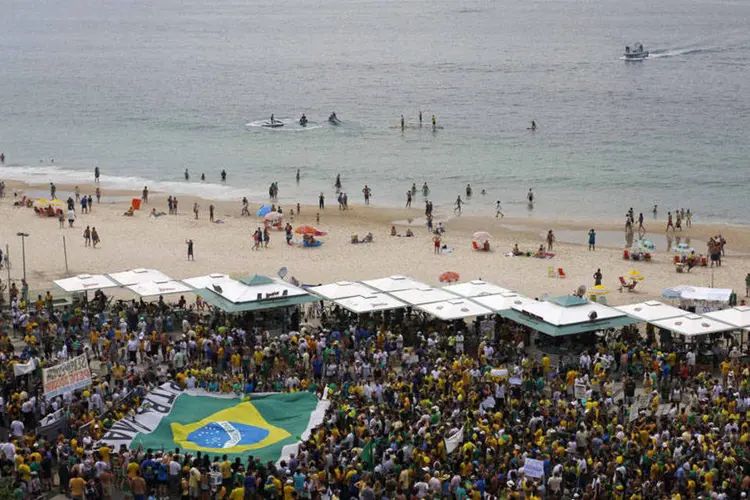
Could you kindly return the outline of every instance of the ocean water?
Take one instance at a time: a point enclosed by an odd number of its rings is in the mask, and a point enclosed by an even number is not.
[[[0,147],[7,157],[0,178],[64,182],[92,181],[94,164],[101,167],[104,188],[149,188],[228,199],[265,199],[270,182],[279,182],[281,202],[315,203],[321,190],[334,203],[333,179],[339,172],[351,202],[361,202],[364,183],[372,188],[374,205],[401,205],[411,184],[429,183],[433,203],[446,210],[470,182],[476,194],[465,208],[470,213],[489,213],[499,198],[506,214],[582,218],[621,217],[630,206],[649,215],[653,203],[665,210],[690,206],[697,221],[746,222],[750,117],[750,1],[679,0],[651,1],[509,0],[266,0],[213,2],[164,0],[158,2],[6,0],[0,22]],[[421,109],[427,122],[433,113],[443,129],[393,129],[402,113],[413,126]],[[624,46],[640,40],[653,56],[639,64],[621,60]],[[273,113],[288,125],[274,130],[256,126]],[[537,205],[530,213],[523,199],[530,186],[536,191]],[[291,123],[304,112],[313,123],[305,130]],[[328,126],[325,119],[332,110],[344,121],[341,127]],[[221,169],[228,170],[228,183],[218,182]],[[540,128],[533,133],[526,129],[533,118]],[[299,186],[294,180],[297,167],[303,175]],[[182,180],[187,167],[192,181]]]

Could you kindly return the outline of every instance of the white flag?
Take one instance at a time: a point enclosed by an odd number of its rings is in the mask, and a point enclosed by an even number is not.
[[[36,368],[36,364],[34,358],[32,358],[26,363],[16,363],[14,366],[14,374],[16,377],[28,374],[33,373]]]
[[[460,430],[444,440],[445,442],[446,452],[449,454],[453,452],[463,441],[464,437],[464,432],[463,427]]]

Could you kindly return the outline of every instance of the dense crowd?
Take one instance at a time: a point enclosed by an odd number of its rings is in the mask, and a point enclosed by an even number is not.
[[[587,338],[582,354],[560,358],[538,350],[531,332],[497,317],[492,323],[439,323],[407,313],[387,313],[365,319],[334,310],[319,310],[316,318],[300,326],[301,314],[281,326],[284,333],[273,335],[250,316],[227,316],[196,305],[134,302],[110,303],[100,294],[93,302],[55,310],[44,296],[31,303],[15,298],[10,321],[4,321],[0,342],[2,361],[2,419],[11,436],[0,447],[0,471],[17,497],[25,500],[56,489],[78,499],[109,498],[121,492],[136,499],[179,497],[185,499],[304,498],[421,499],[425,498],[518,499],[566,498],[630,500],[645,499],[742,498],[750,491],[749,449],[750,370],[737,347],[717,341],[708,365],[693,348],[673,347],[649,327],[643,335],[629,327],[615,334]],[[331,404],[324,421],[287,461],[263,463],[249,453],[245,460],[175,450],[111,449],[99,440],[108,427],[134,410],[149,390],[163,380],[174,380],[184,387],[239,394],[261,391],[310,391],[321,396],[326,387]],[[87,354],[96,375],[92,387],[47,400],[41,395],[40,369],[79,354]],[[63,418],[67,425],[58,436],[36,434],[37,427]],[[14,365],[34,359],[34,372],[14,377]]]

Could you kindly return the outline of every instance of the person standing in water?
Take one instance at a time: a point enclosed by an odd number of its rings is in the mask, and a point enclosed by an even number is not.
[[[365,205],[369,205],[370,200],[371,190],[368,186],[369,185],[365,185],[362,191],[364,195],[364,197]]]
[[[536,126],[535,120],[532,120],[530,129],[531,131],[535,131],[537,128],[537,124]]]
[[[432,124],[433,131],[434,129],[435,131],[437,127],[436,122],[436,116],[433,114],[431,118]]]
[[[100,180],[100,170],[98,166],[96,166],[94,171],[95,183],[95,184],[99,184]]]
[[[423,124],[423,115],[421,109],[419,112],[419,127],[422,128]]]
[[[222,168],[221,175],[220,173],[222,182],[225,182],[226,180],[227,174],[225,170],[223,169]]]
[[[594,229],[593,228],[589,231],[588,236],[588,250],[591,251],[595,251],[596,239],[596,233]]]
[[[187,182],[189,179],[189,172],[187,168],[186,168],[184,173],[184,177]]]
[[[334,186],[335,186],[336,189],[341,189],[342,183],[341,185],[340,174],[337,174]]]
[[[405,128],[405,121],[404,116],[402,113],[400,122],[401,124],[401,130],[403,131]]]
[[[461,215],[463,202],[459,194],[454,205],[454,213],[459,213],[457,214]]]
[[[412,203],[412,191],[410,190],[408,190],[406,194],[407,199],[406,203],[405,208],[410,208]]]
[[[530,188],[527,195],[527,199],[529,206],[532,206],[533,208],[534,198],[534,194],[532,188]]]
[[[296,174],[296,182],[299,183],[300,181],[300,170],[298,167]]]

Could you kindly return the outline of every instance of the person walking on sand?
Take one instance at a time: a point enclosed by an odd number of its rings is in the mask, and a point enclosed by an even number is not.
[[[640,233],[645,233],[646,231],[646,229],[644,225],[643,226],[644,218],[644,217],[642,213],[639,213],[638,224],[639,222],[638,231]]]
[[[411,208],[412,200],[412,194],[411,190],[408,190],[406,194],[407,199],[406,203],[405,208]]]
[[[187,241],[186,239],[187,249],[187,260],[190,261],[194,261],[194,244],[192,239],[188,239]]]
[[[319,209],[322,210],[325,208],[325,197],[323,192],[321,192],[319,196]]]
[[[454,213],[458,213],[458,215],[461,215],[462,211],[462,207],[463,203],[459,194],[454,205]]]
[[[746,288],[746,297],[750,297],[750,273],[747,273],[745,280]]]
[[[178,201],[176,196],[174,196],[172,201],[173,207],[173,214],[176,215],[177,215],[178,205]]]
[[[671,212],[668,212],[668,219],[666,228],[666,232],[668,232],[671,226],[673,232],[675,232],[675,228],[673,222],[673,220]]]
[[[549,230],[547,234],[546,240],[547,242],[547,250],[548,252],[552,252],[554,243],[555,241],[555,237],[552,230]]]
[[[596,272],[595,272],[593,276],[594,280],[594,286],[599,286],[602,284],[602,280],[603,276],[600,268],[598,268]]]
[[[91,227],[87,226],[83,233],[84,243],[84,247],[90,246],[91,242],[91,233],[90,228]]]
[[[209,207],[209,218],[210,222],[214,223],[214,206],[212,203]]]
[[[99,184],[100,180],[100,171],[99,166],[95,166],[94,173],[95,180],[95,184]]]
[[[94,249],[100,241],[100,239],[97,231],[95,227],[92,227],[91,235],[92,245]]]
[[[56,187],[54,183],[52,182],[50,182],[50,197],[52,200],[56,199]]]
[[[148,202],[148,190],[147,186],[144,186],[142,193],[142,200],[143,204],[147,204]]]
[[[200,207],[196,200],[193,206],[193,210],[195,217],[196,221],[199,217],[199,209]]]
[[[268,248],[268,246],[270,242],[270,235],[268,227],[264,227],[262,237],[263,235],[263,238],[264,248]]]
[[[440,253],[441,241],[440,233],[436,232],[433,238],[434,247],[434,251],[435,255]]]
[[[499,216],[504,218],[504,214],[502,211],[501,202],[499,199],[496,203],[496,218]]]
[[[76,218],[75,212],[73,209],[69,209],[68,212],[67,216],[69,225],[69,228],[72,228],[75,220]]]
[[[591,251],[595,251],[596,237],[596,233],[594,229],[593,228],[589,231],[588,236],[588,250]]]
[[[95,193],[97,201],[97,203],[100,203],[101,197],[101,190],[97,185]]]
[[[62,210],[60,209],[58,209],[58,216],[59,228],[64,228],[64,223],[65,217]]]

